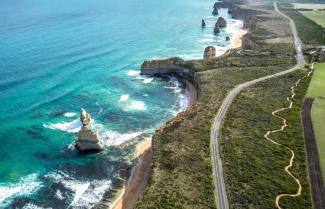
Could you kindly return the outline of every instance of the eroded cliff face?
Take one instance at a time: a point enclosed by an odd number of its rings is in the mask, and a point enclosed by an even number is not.
[[[83,152],[88,151],[101,151],[103,148],[99,140],[99,131],[97,130],[92,130],[89,126],[92,120],[90,114],[88,114],[85,110],[81,108],[80,113],[80,120],[82,124],[81,128],[77,133],[78,140],[76,142],[76,146],[75,144],[76,149]]]
[[[176,57],[164,59],[159,60],[145,61],[144,62],[141,67],[141,74],[143,75],[160,76],[165,76],[172,75],[176,76],[182,80],[184,79],[185,80],[189,82],[194,86],[197,91],[197,95],[198,94],[200,86],[200,80],[198,75],[194,70],[187,67],[186,63],[183,59]]]
[[[211,46],[208,46],[207,48],[206,46],[203,57],[204,59],[208,59],[215,58],[216,56],[216,51],[215,47]]]

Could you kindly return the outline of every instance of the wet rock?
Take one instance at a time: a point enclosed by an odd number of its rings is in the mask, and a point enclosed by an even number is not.
[[[226,38],[226,41],[229,41],[230,39],[230,37],[228,35]]]
[[[35,155],[34,156],[40,159],[44,160],[48,160],[49,158],[49,157],[46,153],[42,152],[37,152],[33,154]]]
[[[223,17],[219,17],[216,23],[216,25],[217,25],[221,28],[226,27],[227,23],[225,19]]]
[[[203,19],[202,18],[202,22],[201,26],[204,27],[206,26],[205,20]]]
[[[216,23],[214,30],[214,34],[216,34],[220,33],[220,29],[218,25]]]
[[[218,15],[219,13],[217,8],[214,8],[212,14],[213,15]]]
[[[208,59],[215,58],[216,54],[216,50],[215,47],[211,46],[207,46],[209,47],[206,47],[204,51],[204,55],[203,57],[204,59]]]
[[[50,117],[58,117],[63,116],[66,111],[64,110],[57,110],[59,111],[55,111],[49,114]]]

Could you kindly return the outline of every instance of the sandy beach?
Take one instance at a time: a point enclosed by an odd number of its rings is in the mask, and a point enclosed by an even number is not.
[[[248,31],[244,29],[240,29],[239,33],[235,35],[234,40],[231,45],[230,48],[240,48],[242,45],[242,40],[243,34],[244,36],[247,32]]]
[[[130,178],[126,187],[122,191],[120,195],[110,208],[111,209],[132,209],[135,205],[142,192],[144,191],[148,182],[150,175],[150,169],[152,154],[152,139],[148,139],[138,144],[136,152],[139,159],[139,163],[133,170]],[[188,109],[194,104],[197,99],[197,91],[193,85],[189,81],[185,80],[184,81],[189,98]],[[239,33],[235,37],[234,41],[231,45],[231,48],[240,48],[242,45],[241,37],[246,34],[248,30],[241,29]]]

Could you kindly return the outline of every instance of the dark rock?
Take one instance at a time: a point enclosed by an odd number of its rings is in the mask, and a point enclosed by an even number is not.
[[[229,41],[230,39],[230,37],[228,35],[226,38],[226,41]]]
[[[218,25],[216,23],[214,30],[215,35],[216,34],[220,33],[220,29]]]
[[[35,119],[41,118],[44,117],[44,114],[40,113],[36,113],[32,115],[31,114],[30,118]]]
[[[66,111],[64,110],[57,110],[59,111],[55,111],[49,114],[50,117],[58,117],[63,116]]]
[[[213,10],[212,15],[218,15],[219,13],[217,8],[213,8],[215,9]]]
[[[40,159],[44,160],[48,160],[49,158],[49,157],[46,153],[42,152],[37,152],[33,154],[35,155],[34,156]]]
[[[223,17],[219,17],[216,23],[216,25],[217,25],[222,28],[222,27],[226,27],[227,23]]]
[[[205,21],[206,20],[202,19],[202,27],[205,27],[206,25]]]

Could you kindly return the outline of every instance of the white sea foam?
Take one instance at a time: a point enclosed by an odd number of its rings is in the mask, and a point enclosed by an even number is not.
[[[45,123],[42,125],[46,128],[54,130],[59,130],[71,133],[75,133],[79,131],[82,124],[81,123],[79,119],[75,119],[75,120],[68,122],[50,123]]]
[[[135,110],[144,110],[146,109],[145,104],[144,102],[140,101],[131,101],[131,105],[128,107]]]
[[[122,109],[125,111],[142,111],[146,110],[146,106],[144,102],[142,101],[131,100],[129,101],[122,106]]]
[[[45,208],[38,206],[32,203],[28,203],[21,209],[53,209],[51,207]]]
[[[201,43],[210,43],[216,41],[212,38],[204,38],[198,41]]]
[[[101,134],[101,142],[107,146],[115,146],[119,145],[136,138],[136,137],[140,136],[143,132],[138,132],[122,134],[114,131],[107,131]]]
[[[155,79],[153,78],[143,78],[142,81],[143,79],[143,83],[150,83]]]
[[[72,208],[91,208],[93,207],[102,200],[103,196],[108,189],[110,189],[111,183],[111,181],[109,180],[95,180],[91,182],[89,187],[88,188],[77,201],[73,204],[71,204]]]
[[[77,115],[77,113],[72,112],[71,112],[64,113],[64,116],[67,117],[73,117]]]
[[[38,180],[37,176],[38,178],[37,174],[31,174],[29,175],[24,177],[20,179],[18,183],[12,184],[11,184],[7,186],[0,184],[0,203],[9,198],[15,196],[26,195],[30,194],[34,192],[42,186],[42,183]]]
[[[120,102],[127,101],[129,99],[129,95],[121,95],[120,100]]]
[[[140,72],[135,70],[129,70],[127,73],[127,75],[131,76],[135,76],[140,74]]]
[[[82,183],[76,182],[78,183],[71,181],[73,182],[69,182],[67,183],[72,183],[72,185],[69,185],[71,189],[72,187],[75,192],[75,194],[73,200],[70,205],[70,206],[75,205],[86,191],[89,188],[90,184],[89,182]]]
[[[70,204],[68,208],[91,208],[101,201],[106,191],[110,188],[111,184],[111,180],[98,180],[86,181],[82,181],[75,179],[67,174],[63,172],[59,171],[60,172],[52,172],[46,175],[45,177],[56,183],[60,183],[67,189],[74,193],[73,199]]]

